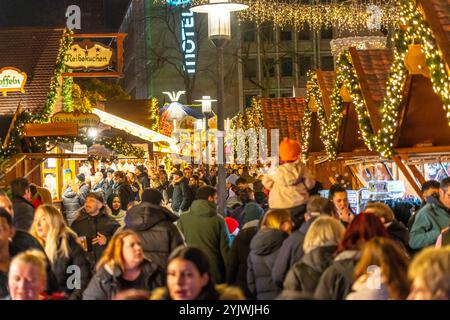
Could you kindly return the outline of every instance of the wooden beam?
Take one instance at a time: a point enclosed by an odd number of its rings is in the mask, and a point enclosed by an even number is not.
[[[47,123],[43,124],[26,124],[24,127],[24,138],[37,137],[53,136],[78,137],[78,124],[74,123]]]
[[[363,175],[362,174],[358,172],[357,167],[356,169],[354,165],[348,165],[348,167],[353,175],[359,182],[359,184],[366,188],[369,186],[367,181],[365,180]]]
[[[61,153],[60,153],[21,153],[20,156],[25,158],[29,160],[34,159],[45,159],[49,158],[62,159],[71,159],[88,158],[88,155],[84,154]]]
[[[416,192],[417,196],[423,200],[422,196],[421,189],[408,169],[402,161],[402,159],[398,156],[393,156],[392,159],[396,164],[398,168],[403,174],[415,192]]]
[[[408,154],[409,156],[419,154],[431,154],[436,153],[440,154],[445,153],[450,153],[450,146],[429,146],[427,147],[421,147],[401,148],[394,148],[394,151],[398,154],[402,155],[404,154]]]
[[[419,182],[422,186],[425,182],[425,179],[421,173],[414,164],[409,164],[408,166],[414,176]]]
[[[15,123],[19,114],[22,112],[22,107],[20,102],[13,117],[13,118],[11,122],[5,138],[3,142],[3,148],[5,149],[9,142],[10,137],[13,129],[15,127]]]

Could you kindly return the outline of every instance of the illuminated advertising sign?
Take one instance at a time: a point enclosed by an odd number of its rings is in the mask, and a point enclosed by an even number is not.
[[[181,37],[182,41],[182,49],[184,56],[184,66],[187,73],[191,74],[195,73],[196,69],[196,54],[197,50],[196,45],[195,22],[194,17],[194,13],[189,9],[183,9],[181,13],[181,27],[182,33]]]

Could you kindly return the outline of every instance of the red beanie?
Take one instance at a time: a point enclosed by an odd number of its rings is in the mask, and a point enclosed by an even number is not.
[[[225,217],[224,219],[226,223],[229,233],[236,236],[239,231],[239,224],[237,220],[233,218],[229,217]]]
[[[279,156],[282,161],[287,162],[298,160],[301,150],[300,144],[297,141],[288,139],[289,138],[284,138],[284,140],[280,143],[279,148]]]

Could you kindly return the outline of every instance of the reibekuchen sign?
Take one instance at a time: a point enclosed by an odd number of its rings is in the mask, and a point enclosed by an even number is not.
[[[27,74],[16,68],[12,67],[5,67],[0,70],[0,90],[3,94],[3,96],[7,96],[7,92],[18,92],[25,93],[24,87],[27,80]]]
[[[113,59],[113,49],[101,43],[95,42],[88,40],[84,40],[81,42],[74,43],[66,53],[65,62],[67,67],[74,70],[82,69],[87,70],[103,70],[107,68],[112,65]]]

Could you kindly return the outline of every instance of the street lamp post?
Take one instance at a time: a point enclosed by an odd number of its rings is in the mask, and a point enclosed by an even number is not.
[[[212,113],[212,109],[211,106],[212,102],[216,102],[218,100],[210,99],[210,96],[202,96],[202,99],[196,100],[197,102],[201,102],[202,106],[202,112],[205,118],[205,132],[206,142],[205,146],[207,146],[206,151],[206,167],[206,176],[209,177],[209,149],[210,151],[209,141],[208,136],[209,138],[209,131],[208,133],[209,127],[208,118],[211,113]]]
[[[249,8],[246,4],[233,3],[226,0],[209,0],[209,4],[195,6],[191,8],[191,11],[199,13],[208,13],[208,37],[215,44],[217,51],[217,64],[218,78],[217,98],[218,102],[217,109],[217,130],[222,133],[224,129],[224,118],[223,114],[224,102],[224,93],[223,50],[226,45],[231,38],[231,29],[230,12],[239,11]],[[221,215],[225,214],[226,187],[225,182],[225,170],[224,141],[223,137],[218,139],[218,147],[216,154],[218,160],[223,160],[218,162],[218,182],[217,186],[218,200],[218,211]]]

